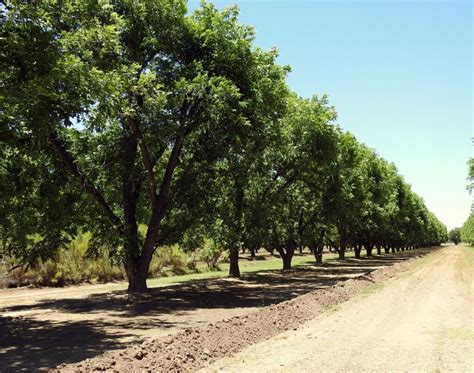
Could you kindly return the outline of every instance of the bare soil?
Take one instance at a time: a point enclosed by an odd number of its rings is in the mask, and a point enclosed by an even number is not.
[[[473,259],[469,262],[460,247],[449,247],[420,261],[406,272],[387,282],[371,288],[364,295],[345,303],[336,311],[320,315],[294,331],[290,331],[246,349],[205,368],[202,372],[215,372],[223,370],[227,372],[297,372],[312,371],[335,372],[474,372],[474,334]]]
[[[64,371],[90,371],[94,370],[127,371],[184,371],[197,370],[256,343],[261,342],[295,328],[325,313],[333,306],[342,302],[376,282],[387,280],[402,269],[409,268],[414,259],[432,253],[426,257],[432,257],[438,251],[425,249],[359,260],[329,263],[323,267],[303,267],[288,271],[270,271],[246,276],[240,280],[221,279],[201,281],[153,289],[148,298],[130,301],[123,291],[109,291],[108,285],[91,288],[82,286],[55,291],[41,290],[10,290],[1,292],[0,309],[0,371],[50,369],[57,366]]]

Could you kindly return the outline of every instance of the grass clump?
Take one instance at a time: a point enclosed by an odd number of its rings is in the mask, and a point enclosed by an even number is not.
[[[196,268],[196,264],[177,244],[175,245],[162,247],[158,249],[153,257],[150,267],[149,273],[149,277],[167,276],[171,274],[180,275],[187,273],[188,269]]]
[[[103,283],[112,281],[125,279],[125,273],[121,266],[110,260],[109,251],[104,248],[99,254],[92,258],[87,255],[87,251],[89,246],[90,234],[86,233],[79,235],[64,248],[60,249],[52,258],[45,260],[38,259],[32,266],[28,268],[21,266],[15,268],[19,263],[11,259],[4,259],[0,270],[2,274],[1,276],[0,287],[37,286],[45,286],[58,287],[77,284],[86,282],[93,283]]]

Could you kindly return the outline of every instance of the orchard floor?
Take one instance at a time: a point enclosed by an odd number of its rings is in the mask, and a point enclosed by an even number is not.
[[[75,369],[113,368],[118,361],[117,369],[138,370],[153,366],[155,370],[194,370],[215,361],[217,369],[235,366],[235,361],[219,363],[219,359],[265,339],[271,344],[277,335],[317,316],[315,304],[299,313],[292,311],[290,316],[280,324],[267,325],[273,314],[280,319],[289,304],[296,307],[305,304],[304,295],[324,293],[318,300],[323,315],[331,305],[345,300],[360,287],[354,278],[367,278],[367,273],[384,271],[389,278],[407,266],[426,261],[427,269],[422,268],[424,274],[433,280],[429,266],[443,279],[443,272],[455,271],[457,280],[444,289],[445,303],[451,304],[450,294],[456,294],[463,289],[466,302],[472,301],[472,279],[469,267],[462,267],[460,247],[411,251],[360,260],[350,259],[344,262],[331,262],[322,267],[306,266],[289,271],[268,271],[246,276],[240,280],[230,279],[212,279],[151,289],[150,297],[130,303],[123,290],[115,290],[119,285],[78,286],[61,289],[13,289],[0,291],[0,371],[53,368],[61,364],[64,370]],[[169,354],[175,354],[164,362],[148,361],[147,351],[160,350],[161,340],[169,346]],[[448,327],[456,343],[458,334],[472,344],[472,320],[466,331]],[[232,341],[232,337],[242,339],[237,329],[246,329],[245,319],[254,331],[263,328],[261,333],[246,333],[243,343]],[[389,314],[405,303],[392,295],[392,311],[382,309],[381,313],[387,312],[387,322],[391,324]],[[194,335],[193,350],[183,357],[178,354]],[[456,315],[463,313],[472,318],[472,304],[456,311]],[[214,338],[219,348],[198,350]],[[266,369],[266,365],[259,364],[259,368],[248,366],[239,370]],[[423,282],[423,276],[412,281],[412,288],[417,289],[417,281]],[[417,315],[417,308],[405,310],[407,314]],[[327,347],[337,353],[336,347],[324,342]],[[196,335],[201,335],[205,342],[199,344]],[[299,351],[301,346],[293,347],[287,351]],[[65,365],[77,363],[89,358],[85,364]],[[359,318],[364,321],[365,315],[360,310]],[[225,349],[226,342],[234,347]],[[203,332],[210,333],[204,338]],[[247,356],[255,356],[254,351]]]
[[[308,371],[341,372],[474,372],[474,284],[473,280],[474,252],[471,247],[462,249],[458,247],[446,248],[418,262],[405,272],[360,297],[356,297],[345,303],[337,310],[315,318],[296,330],[286,332],[243,350],[232,356],[224,358],[203,370],[205,372],[215,372],[223,370],[227,372],[304,372]]]

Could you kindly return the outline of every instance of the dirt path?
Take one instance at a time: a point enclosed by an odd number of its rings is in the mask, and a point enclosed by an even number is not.
[[[350,260],[321,267],[298,269],[290,272],[266,273],[260,278],[247,278],[238,285],[227,284],[228,290],[222,287],[207,294],[200,294],[199,299],[204,300],[203,306],[208,306],[213,303],[224,304],[231,308],[229,312],[230,318],[180,331],[166,337],[151,339],[118,351],[109,351],[86,360],[71,364],[62,364],[58,370],[62,372],[69,372],[102,370],[136,372],[152,371],[161,372],[181,372],[194,371],[213,363],[226,356],[230,356],[248,347],[277,336],[289,330],[296,330],[307,322],[363,292],[376,287],[398,274],[410,268],[424,257],[432,256],[443,248],[428,248],[414,251],[404,252],[363,260]],[[255,304],[255,300],[270,305],[240,316],[232,315],[233,307],[248,304]],[[226,290],[233,294],[233,298],[226,294]]]
[[[202,371],[209,372],[223,371],[230,372],[291,372],[314,371],[330,372],[387,371],[436,371],[474,372],[474,308],[473,255],[458,246],[445,248],[415,262],[411,269],[380,285],[373,286],[362,295],[344,303],[334,311],[325,313],[297,329],[286,332],[268,340],[249,347],[234,355],[220,360]]]
[[[109,286],[95,288],[88,286],[56,290],[40,290],[8,291],[0,295],[0,371],[29,371],[59,366],[66,371],[86,371],[109,369],[119,371],[144,371],[171,372],[194,371],[225,356],[229,356],[247,347],[294,329],[325,312],[331,307],[347,300],[373,284],[385,281],[401,271],[446,249],[431,248],[385,255],[368,259],[327,262],[323,267],[304,266],[290,271],[267,271],[245,276],[241,279],[220,279],[204,280],[153,289],[148,297],[130,302],[123,290],[107,291]]]

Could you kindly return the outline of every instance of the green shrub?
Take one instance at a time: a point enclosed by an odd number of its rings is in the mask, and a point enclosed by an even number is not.
[[[198,253],[195,251],[190,252],[192,253],[187,253],[187,257],[186,264],[187,269],[192,271],[195,272],[199,272],[197,265],[198,259]]]
[[[88,269],[90,262],[85,256],[87,251],[90,235],[88,234],[81,234],[68,244],[67,249],[61,250],[58,254],[58,261],[57,261],[59,268],[64,275],[67,284],[77,284],[89,280]]]
[[[474,245],[474,210],[463,225],[461,229],[461,238],[462,242],[468,243],[470,245]]]
[[[51,259],[45,261],[39,260],[35,266],[27,271],[24,275],[28,283],[38,286],[45,286],[60,287],[65,285],[65,280],[64,273],[60,269],[58,263]]]
[[[25,268],[21,267],[16,268],[11,271],[9,270],[13,267],[6,267],[6,266],[2,268],[0,276],[0,288],[9,288],[21,286],[25,286],[29,284],[26,277],[25,272],[26,274]]]
[[[159,248],[156,253],[158,263],[157,265],[162,275],[164,271],[168,270],[177,275],[185,274],[186,273],[188,258],[185,252],[177,245],[172,245]]]
[[[152,260],[149,267],[148,278],[152,278],[159,277],[163,275],[163,262],[159,257],[156,252],[155,253],[152,258]]]
[[[223,248],[215,243],[215,241],[211,239],[205,239],[202,247],[199,252],[199,259],[207,264],[208,268],[212,270],[220,270],[219,265],[221,262],[225,260],[225,254]]]
[[[15,266],[17,262],[4,257],[0,263],[0,287],[13,287],[29,285],[38,286],[60,286],[77,284],[86,282],[101,283],[126,279],[126,275],[121,263],[113,262],[110,257],[108,248],[102,248],[92,257],[88,256],[88,250],[91,237],[87,232],[78,236],[56,253],[55,257],[44,261],[40,260],[31,268],[27,269],[20,267],[10,272],[7,271]],[[186,274],[191,271],[198,272],[198,261],[204,261],[210,269],[219,269],[218,265],[224,258],[222,250],[212,240],[207,240],[201,249],[187,253],[178,245],[159,247],[152,259],[148,277],[155,277]]]
[[[93,260],[88,260],[88,264],[86,272],[88,279],[93,282],[97,282],[104,283],[106,282],[124,280],[126,277],[125,272],[121,266],[115,264],[110,260],[108,251],[104,250],[99,257]]]
[[[170,273],[180,275],[187,273],[187,269],[195,267],[195,260],[191,257],[189,257],[176,243],[176,245],[160,247],[157,249],[152,259],[149,270],[148,277],[150,278],[162,276],[166,276]]]
[[[60,286],[83,283],[84,282],[106,282],[125,279],[125,274],[122,266],[118,263],[114,263],[110,260],[109,251],[104,247],[95,258],[86,257],[89,245],[90,234],[86,233],[77,236],[64,248],[58,251],[54,258],[49,259],[45,261],[39,260],[30,268],[26,269],[22,267],[17,268],[10,272],[8,271],[18,263],[8,258],[4,257],[0,267],[0,287],[13,287],[29,285],[38,286]]]

